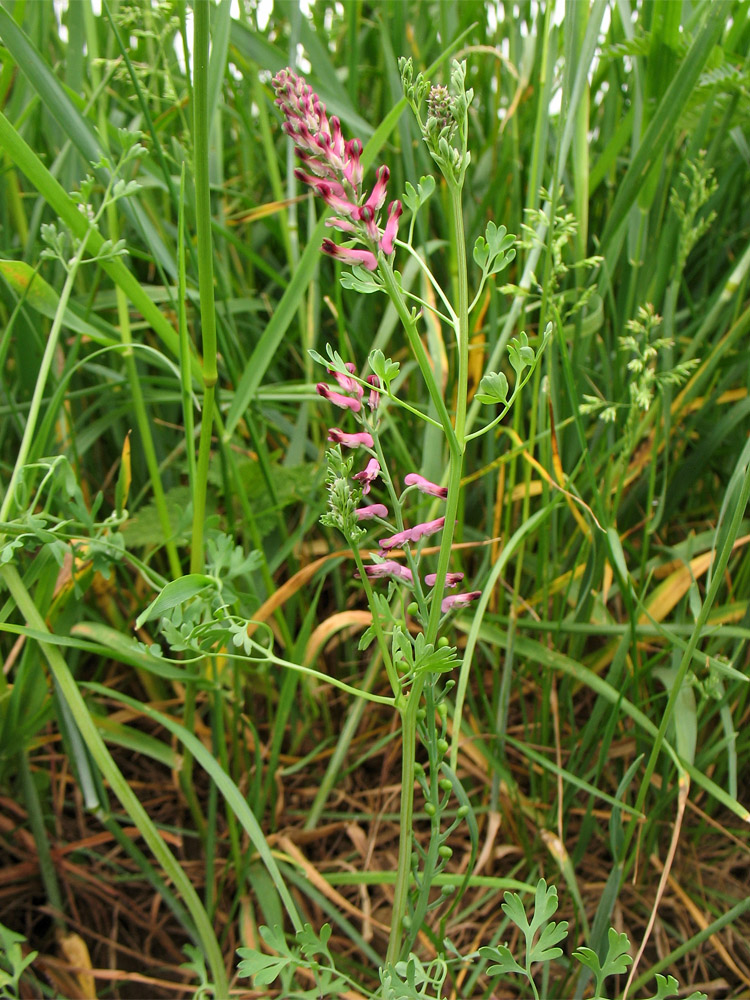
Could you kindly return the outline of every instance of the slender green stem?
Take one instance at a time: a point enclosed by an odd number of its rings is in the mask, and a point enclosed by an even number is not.
[[[119,286],[115,286],[118,320],[122,342],[125,348],[124,358],[139,437],[149,474],[155,505],[161,528],[164,533],[164,543],[171,573],[174,579],[181,575],[181,566],[167,505],[159,465],[132,345],[130,318],[126,296]],[[115,204],[110,202],[107,208],[107,215],[110,237],[114,242],[120,237]]]
[[[37,423],[53,359],[57,348],[67,306],[75,281],[77,272],[86,250],[89,230],[80,242],[74,258],[68,263],[66,280],[62,289],[34,388],[26,424],[14,467],[0,510],[0,521],[8,520],[19,478],[28,458],[37,429]]]
[[[208,70],[210,1],[197,0],[194,6],[193,93],[194,161],[199,297],[203,354],[202,377],[203,388],[202,417],[196,473],[192,489],[193,514],[190,567],[191,573],[200,573],[204,566],[204,529],[208,472],[214,419],[214,403],[217,378],[217,352],[213,279],[213,253],[208,158],[208,147],[210,123],[208,119]],[[181,771],[181,784],[199,829],[205,832],[205,824],[192,781],[192,757],[186,750]],[[191,682],[186,685],[184,711],[185,727],[191,730],[195,709],[195,685]]]
[[[370,583],[367,577],[359,550],[356,545],[352,545],[352,550],[360,577],[361,582],[367,598],[368,604],[371,610],[373,626],[391,687],[396,698],[400,696],[401,687],[397,672],[392,660],[388,643],[381,625],[378,609]]]
[[[449,444],[452,449],[457,448],[456,437],[449,414],[433,373],[430,360],[419,336],[415,320],[405,302],[389,261],[380,253],[379,258],[379,270],[384,282],[386,291],[404,327],[411,350],[415,357]]]
[[[49,846],[39,794],[32,775],[25,746],[19,750],[16,757],[23,788],[23,793],[29,820],[36,847],[40,873],[47,897],[53,912],[53,920],[58,929],[65,927],[64,907],[56,871]]]
[[[208,69],[210,0],[197,0],[194,9],[194,79],[193,83],[196,210],[199,293],[203,357],[202,377],[204,389],[202,418],[196,479],[193,490],[193,525],[191,549],[191,572],[202,572],[204,559],[203,546],[207,481],[213,425],[215,387],[217,380],[217,350],[213,277],[213,254],[209,179],[208,146],[210,125],[208,111]]]
[[[435,585],[426,636],[427,641],[434,643],[437,638],[440,624],[442,596],[453,543],[456,518],[458,510],[465,443],[468,385],[468,358],[469,344],[468,311],[469,300],[467,262],[461,193],[460,188],[452,183],[450,187],[452,213],[456,251],[458,314],[457,338],[458,342],[458,367],[456,381],[456,406],[455,431],[449,439],[450,452],[449,456],[448,491],[445,512],[445,526],[442,534]]]
[[[399,960],[403,934],[403,922],[406,912],[411,871],[411,859],[417,723],[417,713],[425,680],[425,674],[418,674],[415,678],[405,709],[401,712],[402,724],[402,779],[399,830],[399,848],[391,926],[386,959],[386,964],[394,964]]]
[[[452,305],[426,263],[421,256],[410,244],[399,240],[395,240],[395,245],[408,252],[416,261],[444,304],[449,314],[449,320],[454,326],[457,326],[459,319],[454,310]]]

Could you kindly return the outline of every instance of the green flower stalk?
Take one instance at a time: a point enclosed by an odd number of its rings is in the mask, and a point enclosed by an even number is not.
[[[455,650],[438,636],[447,615],[479,598],[479,591],[445,595],[445,587],[456,588],[463,574],[448,573],[458,509],[466,434],[470,302],[461,192],[470,158],[468,147],[468,110],[473,92],[465,88],[465,65],[454,61],[448,86],[431,87],[421,74],[415,77],[410,59],[400,63],[405,94],[417,118],[425,143],[448,184],[457,269],[455,308],[417,251],[397,239],[402,207],[400,200],[391,201],[384,215],[389,168],[380,165],[372,191],[364,189],[360,139],[345,140],[337,117],[327,115],[325,107],[304,80],[287,68],[273,79],[276,103],[284,115],[283,129],[293,141],[300,164],[294,175],[321,197],[333,212],[326,224],[347,238],[344,244],[325,239],[321,251],[354,268],[341,282],[354,290],[386,292],[403,326],[448,445],[447,485],[433,483],[414,471],[407,474],[400,497],[386,468],[386,458],[379,438],[377,405],[382,397],[406,407],[389,389],[399,367],[376,351],[369,360],[374,374],[365,380],[356,376],[356,368],[329,349],[330,363],[317,354],[312,356],[326,366],[338,385],[318,384],[317,392],[362,427],[356,432],[331,427],[327,438],[340,447],[329,453],[329,509],[322,522],[341,530],[351,547],[374,620],[361,645],[377,640],[402,723],[402,761],[401,834],[391,927],[385,967],[392,970],[403,956],[412,869],[412,825],[414,801],[416,740],[424,696],[433,706],[438,675],[459,665]],[[437,292],[457,339],[456,412],[452,419],[417,329],[419,314],[407,303],[411,297],[423,308],[428,304],[404,290],[392,262],[398,247],[409,251]],[[375,593],[370,584],[381,580],[410,594],[409,612],[421,623],[423,631],[415,636],[394,615],[389,602]],[[414,490],[446,502],[444,515],[419,523],[404,523],[402,508],[405,498]],[[390,509],[397,526],[379,542],[379,554],[372,565],[364,566],[358,549],[369,521],[384,522]],[[437,571],[422,578],[418,565],[423,540],[439,533],[441,538]],[[424,178],[417,192],[408,184],[405,199],[414,214],[434,189],[432,178]],[[382,484],[390,494],[390,503],[360,506],[360,499]],[[426,912],[429,878],[418,881],[416,914]],[[358,472],[352,473],[355,448],[370,453]],[[340,448],[352,449],[352,457],[343,460]],[[402,549],[407,565],[392,557]],[[423,121],[420,108],[427,99],[427,115]],[[485,261],[482,282],[490,272],[490,264]],[[363,396],[369,387],[369,413]],[[504,261],[513,258],[506,244]],[[430,774],[430,782],[438,781],[438,772]]]

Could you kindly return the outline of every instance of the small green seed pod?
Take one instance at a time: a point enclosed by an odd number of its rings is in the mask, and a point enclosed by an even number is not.
[[[451,858],[453,854],[453,850],[447,845],[441,845],[438,849],[438,853],[443,859],[447,860]]]

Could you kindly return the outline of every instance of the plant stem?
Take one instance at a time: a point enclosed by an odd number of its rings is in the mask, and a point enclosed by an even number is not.
[[[58,304],[37,377],[26,423],[13,470],[0,510],[0,522],[8,520],[20,474],[28,458],[37,428],[37,422],[49,374],[58,343],[69,298],[71,294],[79,266],[86,250],[88,235],[88,231],[81,241],[74,257],[67,265],[67,276],[59,298]]]
[[[204,390],[202,418],[196,479],[193,491],[193,522],[190,570],[194,573],[202,571],[204,562],[203,545],[207,480],[212,435],[215,387],[218,378],[211,226],[211,215],[208,158],[208,146],[210,123],[208,119],[208,69],[210,0],[196,0],[194,8],[194,79],[193,83],[194,111],[194,158],[199,292],[203,358],[202,377]]]
[[[435,643],[437,637],[441,615],[441,604],[444,591],[444,585],[452,548],[459,501],[465,442],[468,386],[468,356],[469,344],[468,311],[469,303],[467,262],[461,193],[460,187],[451,183],[450,188],[454,238],[456,251],[458,315],[457,333],[458,351],[458,367],[456,381],[456,401],[455,432],[449,440],[449,456],[448,493],[445,512],[445,525],[442,534],[434,592],[426,635],[427,642]]]
[[[402,724],[402,775],[399,849],[390,934],[385,964],[394,964],[399,960],[403,933],[403,922],[406,911],[411,871],[411,859],[417,723],[417,713],[425,680],[425,674],[418,674],[415,678],[405,709],[401,712]]]
[[[215,390],[217,379],[217,352],[213,279],[213,253],[208,158],[209,123],[208,118],[208,69],[210,0],[196,0],[194,7],[193,91],[194,165],[196,204],[198,274],[203,361],[201,374],[203,387],[202,416],[195,481],[192,485],[193,517],[191,543],[190,572],[201,573],[204,566],[204,529],[208,472],[213,425]],[[192,781],[192,757],[186,750],[181,771],[181,784],[198,827],[203,833],[205,824]],[[195,685],[190,681],[186,686],[183,716],[186,728],[191,731],[195,708]]]

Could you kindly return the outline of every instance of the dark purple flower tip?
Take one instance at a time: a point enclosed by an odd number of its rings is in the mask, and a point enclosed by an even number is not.
[[[321,248],[324,253],[333,257],[343,263],[353,266],[360,265],[371,271],[377,270],[377,259],[371,251],[346,248],[340,246],[329,239],[324,239]]]
[[[461,572],[447,572],[445,579],[445,587],[454,587],[464,580],[464,574]],[[437,580],[437,574],[426,574],[425,578],[425,584],[430,587],[434,586]]]
[[[451,610],[465,607],[481,596],[481,591],[477,591],[462,594],[450,595],[444,598],[441,603],[441,610],[444,614]]]
[[[379,548],[384,551],[400,546],[405,543],[410,542],[415,542],[422,538],[436,533],[442,529],[445,521],[445,516],[431,521],[419,524],[409,529],[396,533],[389,538],[379,541]]]
[[[395,577],[409,584],[413,584],[413,577],[411,571],[406,567],[395,561],[386,561],[381,563],[364,566],[366,576],[370,579],[375,579],[389,577]]]
[[[360,521],[372,519],[376,517],[381,518],[387,518],[388,514],[388,508],[383,504],[378,503],[365,506],[355,509],[354,513]]]
[[[448,491],[447,487],[442,487],[428,480],[424,477],[416,473],[410,473],[405,476],[404,481],[407,486],[415,486],[419,491],[442,499],[446,499],[448,495]]]
[[[354,448],[362,445],[372,448],[374,443],[372,435],[366,432],[351,433],[347,433],[339,428],[330,428],[328,432],[328,440],[334,443],[337,443],[349,448]]]
[[[334,404],[344,409],[349,409],[353,412],[359,412],[361,408],[361,404],[359,399],[348,396],[331,389],[326,383],[318,383],[316,387],[319,394]]]

